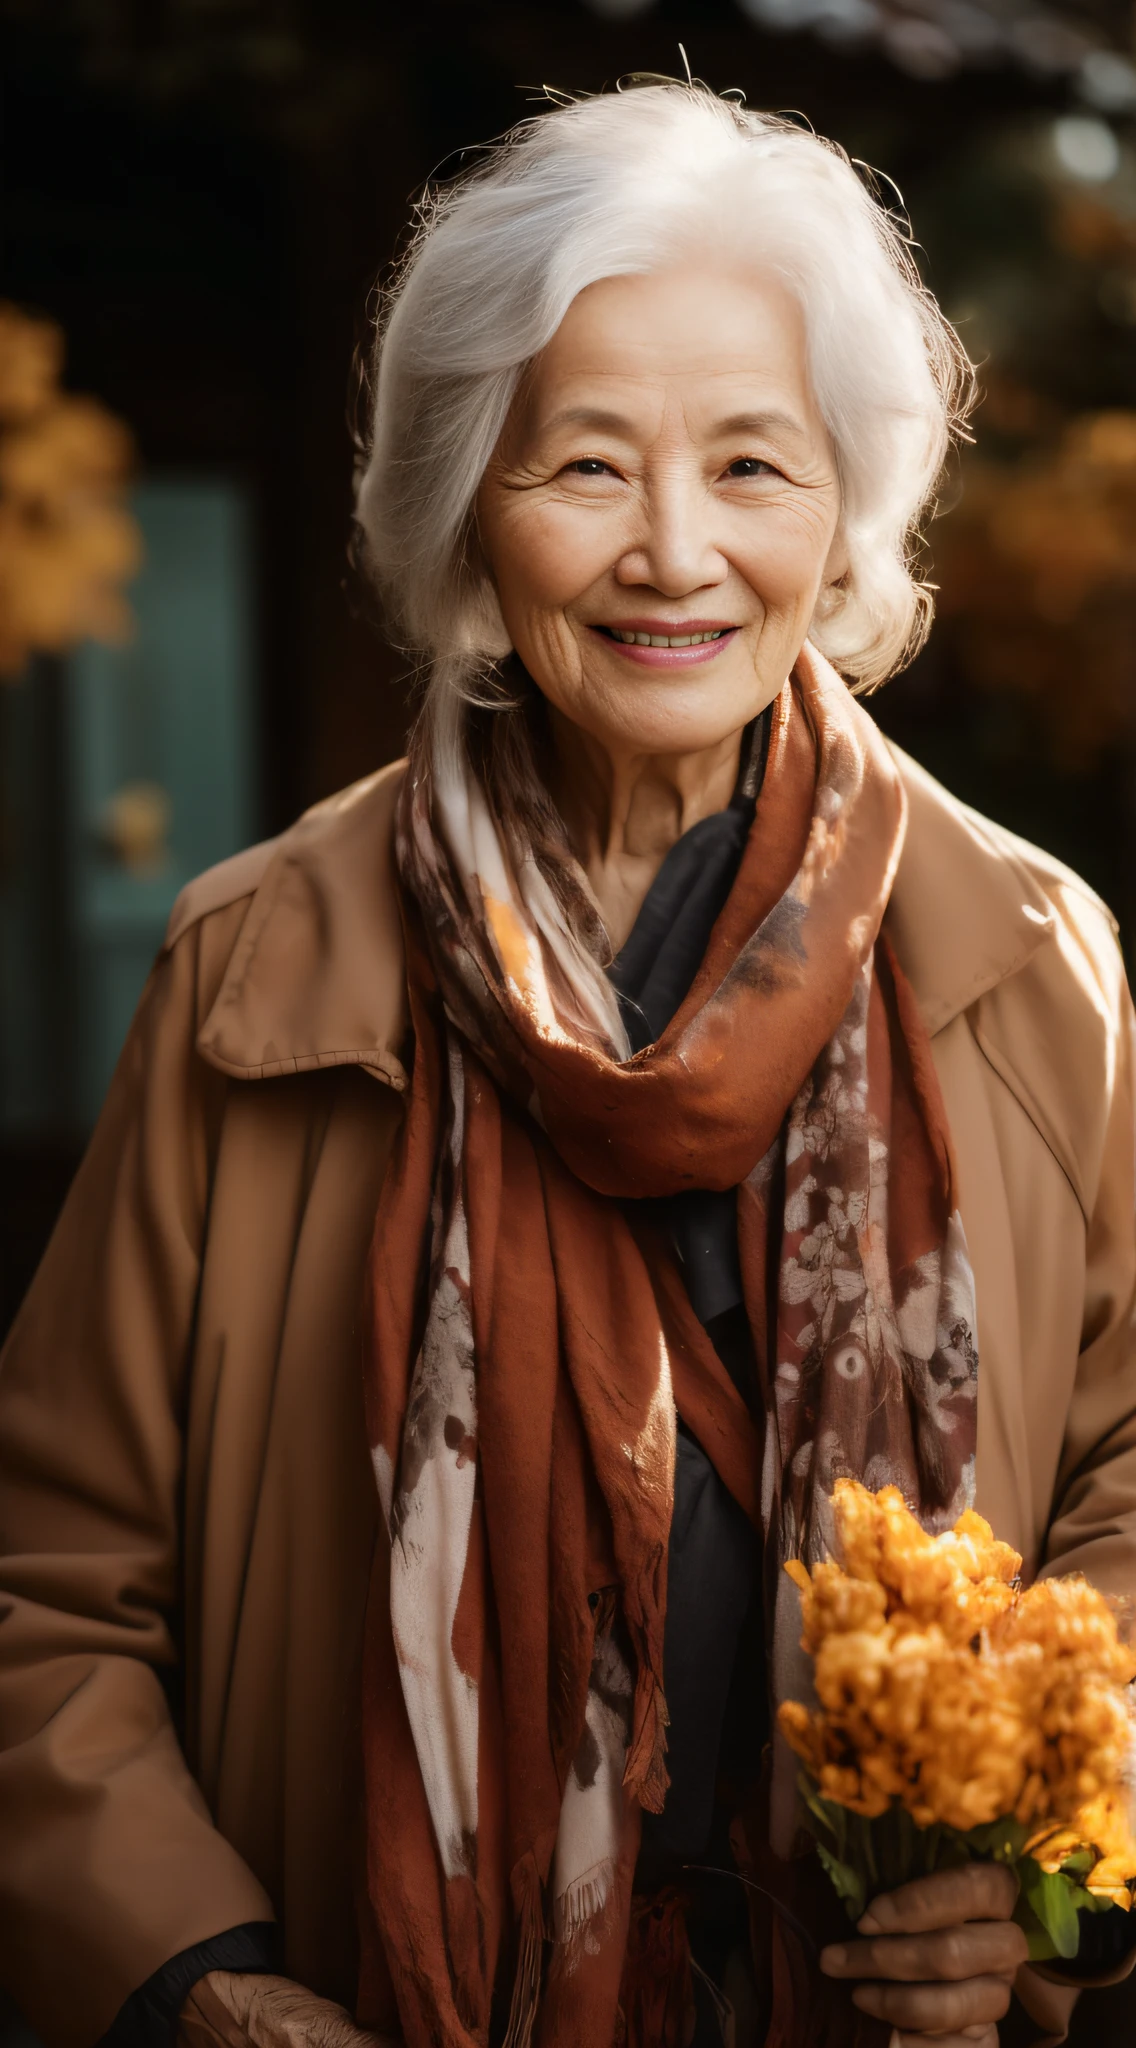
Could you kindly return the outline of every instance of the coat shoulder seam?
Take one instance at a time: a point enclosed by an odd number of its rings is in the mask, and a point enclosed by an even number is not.
[[[162,951],[169,951],[185,933],[211,916],[255,896],[279,843],[275,838],[251,846],[206,870],[186,884],[177,897],[169,916]]]

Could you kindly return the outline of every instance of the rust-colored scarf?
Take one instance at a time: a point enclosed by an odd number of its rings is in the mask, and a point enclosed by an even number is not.
[[[931,1527],[954,1519],[973,1489],[975,1369],[970,1272],[956,1209],[949,1142],[925,1030],[879,931],[905,830],[903,789],[877,730],[829,666],[807,648],[775,707],[765,782],[738,874],[690,993],[658,1042],[631,1059],[602,965],[581,957],[538,862],[508,859],[473,773],[413,763],[402,796],[399,842],[415,1052],[408,1115],[377,1219],[371,1266],[366,1391],[370,1441],[388,1539],[379,1543],[368,1618],[364,1709],[368,1890],[360,2019],[400,2023],[410,2048],[602,2048],[626,2036],[621,1991],[641,1809],[660,1810],[667,1786],[663,1633],[677,1410],[766,1541],[766,1590],[775,1694],[800,1690],[795,1593],[779,1564],[825,1553],[835,1477],[899,1483]],[[636,1218],[636,1197],[736,1186],[745,1298],[766,1414],[764,1441],[690,1306],[669,1249]]]

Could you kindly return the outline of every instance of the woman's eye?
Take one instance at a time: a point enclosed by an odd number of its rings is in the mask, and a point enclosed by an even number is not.
[[[610,465],[598,458],[580,458],[566,465],[569,471],[583,476],[593,477],[611,473]]]
[[[747,478],[776,473],[772,464],[759,458],[738,458],[727,467],[726,475],[737,478]]]

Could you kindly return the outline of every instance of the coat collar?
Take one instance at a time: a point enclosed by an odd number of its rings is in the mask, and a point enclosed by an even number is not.
[[[1054,910],[1032,863],[1045,860],[1023,842],[961,804],[899,748],[890,747],[908,799],[907,833],[884,923],[932,1036],[983,994],[1018,971],[1055,927]]]
[[[201,1055],[217,1069],[240,1079],[259,1079],[343,1064],[359,1064],[399,1091],[408,1085],[402,1058],[407,1028],[402,938],[393,860],[394,808],[406,763],[398,762],[318,805],[275,841],[241,856],[192,885],[174,911],[169,941],[206,913],[249,896],[247,914],[197,1042]],[[907,834],[885,923],[932,1035],[1024,963],[1053,929],[1053,909],[1029,862],[1030,849],[962,806],[898,749],[892,749],[909,804]]]
[[[393,855],[394,809],[406,763],[398,762],[314,807],[278,839],[202,878],[174,909],[168,944],[196,917],[251,892],[251,900],[218,991],[196,1041],[207,1062],[238,1079],[261,1079],[343,1064],[359,1064],[398,1090],[406,1089],[407,1074],[400,1058],[408,1024],[401,925]],[[258,857],[253,873],[246,868],[226,886],[225,874]]]

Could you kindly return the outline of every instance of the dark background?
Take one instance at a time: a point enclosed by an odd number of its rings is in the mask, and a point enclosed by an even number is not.
[[[141,473],[205,473],[237,479],[252,511],[259,830],[277,831],[303,807],[401,751],[410,701],[403,663],[383,645],[349,567],[354,352],[367,341],[371,295],[422,185],[537,105],[542,84],[594,92],[632,70],[681,71],[680,40],[695,71],[716,88],[742,87],[752,106],[796,110],[898,182],[924,253],[925,274],[982,364],[986,401],[976,420],[977,445],[951,473],[947,515],[930,539],[942,614],[927,652],[873,702],[882,724],[957,793],[1078,867],[1114,907],[1126,944],[1136,941],[1136,665],[1136,162],[1133,155],[1132,11],[1124,0],[1046,10],[1015,0],[878,0],[834,0],[828,17],[812,0],[548,0],[532,5],[450,0],[82,0],[56,5],[0,0],[0,297],[52,316],[67,334],[69,386],[98,396],[135,434]],[[85,1133],[63,1107],[0,1148],[0,1319],[14,1313],[62,1197]],[[1114,1994],[1092,2002],[1095,2040],[1134,2038]],[[50,861],[52,791],[38,792]],[[13,689],[51,691],[35,669]]]
[[[1088,32],[1118,53],[1130,46],[1130,8],[1104,0],[1058,17],[1006,0],[893,0],[916,39],[914,49],[808,31],[774,34],[753,15],[807,16],[811,0],[616,0],[546,0],[540,5],[364,0],[82,0],[56,5],[0,0],[0,296],[51,315],[66,331],[69,385],[96,395],[132,428],[142,470],[226,473],[242,481],[254,514],[259,829],[276,831],[306,805],[399,752],[408,715],[405,670],[374,630],[348,564],[353,356],[368,335],[368,300],[424,182],[537,106],[542,84],[596,91],[633,69],[679,72],[681,39],[696,71],[716,87],[741,86],[752,105],[797,110],[899,183],[924,250],[926,274],[982,365],[990,396],[978,419],[978,468],[1050,502],[1068,422],[1102,413],[1136,419],[1136,186],[1129,107],[1093,108],[1070,50],[1008,37],[1019,16]],[[876,700],[880,721],[957,792],[1078,866],[1136,934],[1131,574],[1091,585],[1077,617],[1046,616],[1047,558],[1001,563],[982,526],[967,525],[964,463],[960,512],[942,524],[943,617],[926,655]],[[14,1311],[83,1136],[62,1109],[0,1160],[1,1311]],[[1069,176],[1053,149],[1054,123],[1072,118],[1115,136],[1120,168],[1103,182]],[[1136,448],[1107,481],[1136,547]],[[939,18],[955,27],[958,62],[917,41]],[[1002,42],[974,51],[973,21],[985,12]],[[1049,539],[1060,552],[1076,514]]]

